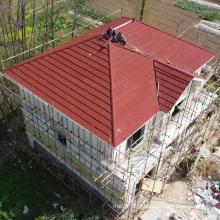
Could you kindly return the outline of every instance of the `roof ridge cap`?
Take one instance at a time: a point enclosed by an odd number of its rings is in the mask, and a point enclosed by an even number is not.
[[[139,55],[141,55],[152,60],[154,60],[154,57],[152,55],[148,54],[143,51],[140,50],[140,51],[135,50],[131,48],[132,45],[126,44],[126,46],[121,45],[117,43],[113,43],[113,45],[117,46],[123,49],[125,49],[131,52],[135,53]],[[128,46],[130,47],[126,47],[127,46]]]
[[[113,93],[113,89],[112,70],[111,72],[112,68],[111,55],[111,43],[108,44],[109,50],[108,49],[109,59],[109,67],[110,81],[110,85],[111,93],[110,91],[111,98],[111,102],[112,118],[112,141],[113,147],[117,147],[115,145],[116,141],[115,140],[116,136],[115,127],[115,123],[114,119],[115,121],[114,108],[114,104]]]

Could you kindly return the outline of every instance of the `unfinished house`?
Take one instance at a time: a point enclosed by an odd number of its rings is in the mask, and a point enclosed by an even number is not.
[[[200,75],[202,68],[215,57],[214,53],[187,42],[134,19],[122,17],[112,22],[23,62],[4,71],[4,80],[12,82],[18,86],[20,94],[20,106],[25,124],[26,134],[30,144],[33,148],[50,158],[82,184],[91,189],[92,193],[109,202],[115,209],[126,210],[136,200],[137,196],[146,185],[144,181],[153,179],[163,164],[163,157],[174,141],[179,143],[183,134],[204,109],[210,104],[213,99],[208,93],[207,97],[199,96],[205,81]],[[121,31],[127,40],[127,44],[123,46],[105,39],[105,32],[109,26],[113,27],[117,33]],[[3,86],[6,94],[10,97],[9,91]],[[194,97],[199,97],[196,102]],[[191,102],[195,102],[188,107]]]

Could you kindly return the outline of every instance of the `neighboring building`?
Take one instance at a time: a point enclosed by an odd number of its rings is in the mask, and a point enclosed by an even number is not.
[[[142,176],[148,174],[153,176],[160,154],[160,150],[152,157],[146,161],[147,151],[141,151],[133,157],[134,153],[150,139],[153,125],[159,121],[154,130],[173,119],[184,106],[204,85],[204,79],[200,76],[201,68],[214,58],[214,53],[168,34],[139,21],[126,18],[120,18],[112,22],[19,64],[4,71],[7,76],[21,85],[20,94],[23,99],[23,111],[26,124],[26,132],[31,145],[37,149],[42,150],[50,157],[58,160],[69,172],[73,172],[85,182],[83,183],[93,187],[95,193],[99,192],[100,196],[108,199],[113,205],[119,205],[123,208],[130,205],[139,189],[139,181]],[[104,33],[111,24],[117,32],[121,31],[127,40],[127,46],[122,46],[105,40]],[[163,153],[172,141],[165,140],[163,135],[157,137],[151,145],[155,148],[163,142]]]

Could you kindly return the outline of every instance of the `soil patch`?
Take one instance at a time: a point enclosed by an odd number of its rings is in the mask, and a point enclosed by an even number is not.
[[[192,174],[192,175],[197,177],[202,176],[203,180],[211,180],[216,181],[220,179],[220,174],[217,173],[220,171],[220,163],[209,160],[202,159],[197,165],[195,170]],[[210,176],[211,178],[211,179],[209,178]]]

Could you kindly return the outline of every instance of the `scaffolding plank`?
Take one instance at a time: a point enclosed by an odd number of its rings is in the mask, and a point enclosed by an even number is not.
[[[155,192],[156,193],[160,193],[162,189],[162,181],[157,180],[155,181],[151,179],[147,178],[145,179],[144,179],[142,187],[142,190],[151,191]]]

